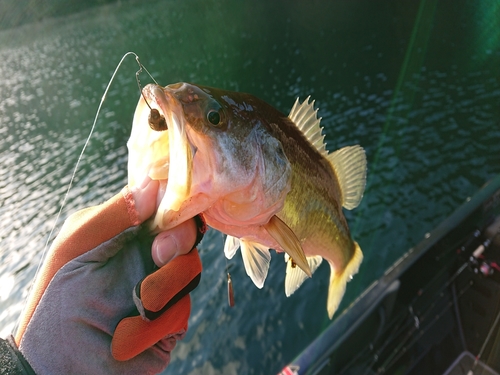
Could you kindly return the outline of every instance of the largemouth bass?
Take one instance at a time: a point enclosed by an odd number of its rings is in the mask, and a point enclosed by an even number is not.
[[[289,297],[325,258],[330,265],[331,271],[327,305],[328,316],[332,318],[345,291],[347,281],[357,272],[362,259],[360,247],[352,239],[342,208],[353,209],[358,205],[363,195],[366,179],[366,160],[364,150],[359,146],[346,147],[329,154],[326,150],[317,113],[309,99],[300,104],[298,98],[288,117],[265,102],[249,94],[233,92],[185,83],[178,83],[162,87],[151,83],[144,88],[135,112],[129,146],[128,185],[140,184],[146,176],[160,181],[159,206],[151,225],[154,230],[166,230],[201,213],[209,226],[226,234],[225,255],[231,258],[240,247],[246,271],[257,287],[262,288],[268,272],[270,260],[270,249],[286,253],[287,268],[285,280],[285,292]]]

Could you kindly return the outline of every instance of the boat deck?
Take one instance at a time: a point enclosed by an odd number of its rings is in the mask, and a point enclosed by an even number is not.
[[[464,351],[459,356],[446,371],[443,375],[500,375],[500,374],[486,365],[480,360],[475,364],[476,359],[470,352]],[[473,372],[470,372],[472,368],[474,368]]]
[[[401,258],[355,302],[293,362],[283,369],[282,374],[315,375],[377,375],[381,374],[408,375],[500,375],[500,176],[498,176],[411,249]]]

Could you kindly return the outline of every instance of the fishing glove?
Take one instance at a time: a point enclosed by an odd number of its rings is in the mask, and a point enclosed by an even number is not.
[[[101,205],[82,210],[67,219],[49,252],[31,292],[16,335],[16,342],[21,352],[37,374],[60,374],[93,373],[120,374],[159,373],[167,366],[175,341],[184,336],[190,309],[189,293],[191,280],[196,279],[201,271],[201,264],[195,248],[185,255],[179,255],[163,267],[155,271],[151,255],[152,236],[138,225],[152,214],[153,208],[145,214],[137,210],[131,193],[126,187],[122,192]],[[140,283],[138,296],[144,310],[161,312],[156,319],[142,318],[137,312],[134,320],[132,311],[137,311],[132,292]],[[193,246],[195,234],[193,229],[189,242],[180,235],[179,253],[184,254]],[[172,344],[159,350],[153,341],[170,337]],[[172,228],[170,233],[178,234],[177,228]],[[176,280],[182,274],[183,280]]]
[[[112,343],[112,353],[114,358],[120,361],[128,360],[150,347],[163,338],[176,333],[187,331],[188,321],[190,314],[190,298],[189,293],[198,285],[201,276],[202,266],[196,247],[206,231],[206,226],[201,217],[197,216],[195,220],[197,227],[197,237],[193,249],[185,255],[179,255],[165,265],[146,277],[137,284],[133,291],[133,296],[137,311],[131,316],[125,318],[120,321],[114,333]]]

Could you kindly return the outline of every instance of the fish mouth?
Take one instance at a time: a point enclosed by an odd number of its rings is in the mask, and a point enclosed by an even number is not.
[[[140,185],[147,177],[159,181],[161,186],[157,200],[159,204],[155,218],[151,224],[152,228],[164,229],[163,213],[170,211],[179,211],[181,204],[189,197],[192,175],[192,162],[195,150],[189,141],[186,131],[187,126],[181,105],[172,93],[172,87],[168,86],[164,88],[155,84],[149,84],[143,88],[134,116],[131,136],[127,145],[129,149],[128,174],[129,178],[129,186]],[[155,126],[161,120],[164,119],[164,126]],[[157,120],[151,122],[154,114]]]

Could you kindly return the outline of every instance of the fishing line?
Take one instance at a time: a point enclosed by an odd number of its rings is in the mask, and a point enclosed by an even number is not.
[[[138,56],[134,54],[136,56],[136,60],[139,65],[139,69],[136,73],[136,81],[140,92],[146,104],[150,108],[150,113],[148,117],[148,123],[151,128],[156,131],[163,131],[168,129],[168,125],[167,125],[165,117],[159,113],[157,109],[151,107],[142,89],[140,81],[139,74],[144,70],[155,83],[156,85],[160,85],[157,82],[145,67],[139,60]]]
[[[226,260],[226,265],[227,283],[227,287],[228,303],[230,307],[234,307],[235,303],[234,298],[234,292],[231,275],[230,275],[229,271],[229,267],[227,258],[225,256]]]
[[[143,70],[147,73],[152,80],[157,84],[156,80],[152,76],[142,63],[141,63],[137,54],[133,52],[127,52],[121,59],[115,69],[105,89],[100,102],[89,134],[78,158],[66,191],[58,212],[54,223],[45,243],[37,268],[29,289],[31,291],[35,281],[37,278],[46,256],[50,240],[54,232],[68,198],[71,189],[78,169],[83,158],[84,154],[94,132],[99,115],[103,104],[105,100],[111,85],[114,80],[117,73],[126,58],[130,55],[134,56],[139,66],[139,69],[136,73],[136,78],[140,91],[142,92],[140,84],[139,75]],[[29,298],[30,292],[25,299],[23,309],[14,327],[14,333],[17,331],[21,318],[27,305],[27,299]]]
[[[409,304],[409,308],[401,310],[383,329],[381,333],[378,335],[343,367],[339,373],[342,374],[346,373],[356,365],[362,363],[367,366],[368,371],[373,368],[379,362],[377,366],[377,373],[383,374],[388,373],[397,361],[415,345],[422,336],[430,330],[437,320],[443,317],[445,312],[449,311],[453,307],[454,301],[450,301],[443,307],[433,300],[429,303],[422,304],[418,309],[412,307],[416,306],[426,293],[432,292],[435,296],[440,295],[448,288],[453,285],[455,281],[462,273],[467,268],[468,264],[464,263],[459,267],[457,271],[446,280],[445,284],[437,290],[429,289],[429,286],[434,285],[446,272],[440,271],[431,281],[427,283],[422,292],[415,296]],[[468,284],[457,293],[457,302],[472,285]]]
[[[490,340],[495,329],[500,320],[500,311],[499,311],[492,326],[491,327],[483,344],[478,354],[476,355],[474,363],[471,369],[468,373],[467,375],[472,375],[474,370],[475,370],[489,341]]]

